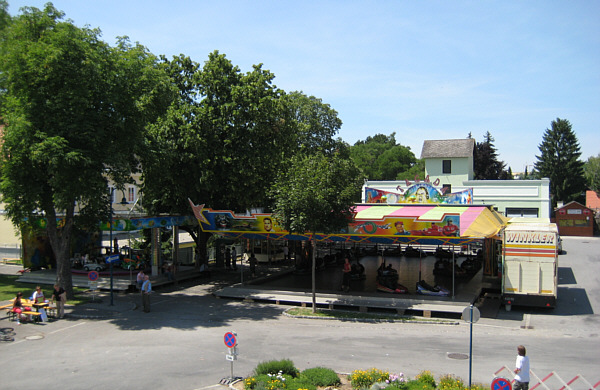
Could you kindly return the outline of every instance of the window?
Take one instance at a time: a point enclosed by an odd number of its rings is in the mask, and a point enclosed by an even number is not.
[[[129,203],[134,202],[135,202],[135,188],[133,187],[129,187],[128,190],[128,197],[127,199]]]
[[[535,218],[539,217],[539,210],[536,208],[508,208],[507,206],[506,211],[506,216],[510,218],[511,217],[526,217]]]
[[[446,195],[451,193],[451,185],[449,184],[444,184],[442,187],[442,191],[441,191],[443,195]]]
[[[444,160],[442,161],[443,165],[442,168],[442,173],[446,174],[450,174],[451,172],[451,160]]]

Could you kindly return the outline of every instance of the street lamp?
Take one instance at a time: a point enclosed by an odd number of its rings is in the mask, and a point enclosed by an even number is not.
[[[110,211],[109,234],[109,256],[113,254],[113,240],[112,236],[113,228],[113,197],[116,188],[112,187],[110,193],[109,201]],[[110,306],[114,306],[113,278],[113,260],[110,263]],[[123,197],[120,204],[125,205],[128,203],[124,195],[124,191],[122,189]]]

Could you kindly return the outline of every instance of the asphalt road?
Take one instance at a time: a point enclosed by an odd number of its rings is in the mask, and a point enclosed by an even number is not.
[[[259,362],[274,359],[291,358],[299,369],[325,365],[341,373],[373,367],[412,376],[427,368],[437,376],[451,372],[468,381],[469,359],[454,359],[448,356],[465,357],[469,352],[469,325],[460,321],[457,325],[435,325],[392,323],[366,323],[288,318],[282,314],[287,307],[217,299],[210,295],[212,284],[195,286],[183,285],[171,290],[162,290],[152,297],[152,313],[146,314],[135,308],[139,297],[135,295],[116,296],[114,309],[104,318],[71,317],[64,320],[41,324],[25,324],[18,327],[6,319],[0,319],[0,327],[15,327],[17,333],[16,342],[0,343],[0,366],[3,372],[0,388],[91,389],[205,389],[219,386],[220,379],[230,376],[232,368],[235,376],[247,376]],[[600,380],[600,238],[564,238],[565,255],[560,256],[560,283],[558,307],[552,311],[512,308],[511,312],[500,311],[497,319],[482,319],[473,326],[473,382],[490,383],[495,372],[505,365],[513,368],[518,343],[527,346],[533,372],[542,378],[554,371],[566,382],[580,373],[593,385]],[[233,364],[226,360],[227,349],[222,338],[227,331],[237,331],[239,357]],[[551,389],[562,387],[552,379],[547,383]],[[105,299],[99,305],[105,307],[109,301]]]

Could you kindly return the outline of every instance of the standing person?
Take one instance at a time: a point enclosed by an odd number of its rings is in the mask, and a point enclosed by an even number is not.
[[[66,293],[64,289],[57,284],[54,284],[53,294],[52,295],[52,300],[57,303],[56,304],[57,310],[57,314],[60,319],[64,318],[64,306],[66,299]]]
[[[287,245],[287,243],[283,248],[284,260],[288,260],[289,254],[289,249]]]
[[[348,257],[345,257],[345,262],[343,266],[343,270],[342,283],[341,290],[344,291],[349,291],[350,287],[350,278],[351,266]]]
[[[237,270],[236,259],[237,261],[237,252],[235,246],[232,246],[231,254],[232,258],[232,263],[234,271],[235,270]]]
[[[226,269],[231,269],[231,252],[229,247],[227,247],[225,251],[225,263]]]
[[[253,277],[257,276],[255,274],[256,270],[257,260],[253,252],[252,252],[250,257],[249,260],[250,270],[252,277]]]
[[[144,281],[145,274],[143,270],[141,268],[136,277],[136,281],[137,289],[141,291],[141,288]]]
[[[150,280],[148,275],[144,275],[144,281],[141,288],[143,311],[146,313],[150,312],[150,293],[152,292],[152,288]]]
[[[530,363],[529,358],[526,354],[526,348],[522,345],[517,346],[518,355],[516,359],[515,379],[515,383],[514,390],[529,390],[530,374]]]

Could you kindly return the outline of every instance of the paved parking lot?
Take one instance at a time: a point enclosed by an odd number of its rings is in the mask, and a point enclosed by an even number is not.
[[[105,295],[100,303],[84,305],[72,311],[68,319],[41,324],[26,324],[18,327],[0,318],[0,327],[12,326],[18,329],[16,342],[0,344],[0,364],[9,375],[3,376],[2,388],[26,387],[23,378],[31,378],[32,368],[44,367],[43,387],[49,389],[161,388],[194,389],[220,387],[219,380],[230,375],[231,365],[225,358],[227,351],[222,336],[229,331],[237,331],[240,356],[233,366],[235,375],[248,375],[259,362],[272,359],[290,358],[301,369],[323,365],[342,372],[375,367],[414,376],[423,369],[431,369],[436,376],[450,372],[468,379],[468,361],[449,358],[453,353],[466,354],[469,349],[468,324],[436,326],[389,323],[363,323],[298,319],[282,316],[285,306],[255,304],[215,298],[211,293],[220,287],[210,283],[199,284],[183,283],[178,286],[159,290],[152,298],[152,313],[146,314],[137,309],[139,303],[137,294],[115,296],[115,306],[109,306]],[[565,381],[580,373],[593,384],[600,380],[597,369],[600,353],[600,239],[564,237],[567,254],[560,256],[560,284],[558,307],[551,311],[513,308],[510,312],[500,311],[496,319],[483,318],[474,326],[473,345],[473,381],[490,383],[492,374],[504,365],[513,366],[516,345],[525,344],[532,359],[532,370],[542,377],[555,370]]]

